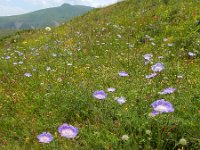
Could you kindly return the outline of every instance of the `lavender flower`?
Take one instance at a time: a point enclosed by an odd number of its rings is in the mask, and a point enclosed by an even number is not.
[[[147,54],[143,55],[143,56],[146,61],[151,61],[151,58],[154,56],[151,54]]]
[[[41,132],[43,133],[37,136],[37,137],[40,143],[50,143],[53,139],[53,135],[52,137],[51,133],[47,132]]]
[[[143,55],[145,63],[145,65],[149,64],[151,62],[151,58],[154,56],[151,54],[146,54],[144,55]]]
[[[75,138],[77,136],[78,132],[78,128],[75,127],[67,124],[65,123],[61,125],[58,129],[58,131],[62,137],[69,138]]]
[[[6,60],[10,59],[11,57],[10,56],[6,56]]]
[[[159,100],[158,100],[152,103],[151,106],[153,107],[154,111],[153,110],[152,115],[157,115],[163,113],[175,112],[174,111],[173,105],[169,102],[164,100],[165,99],[161,99]]]
[[[150,79],[156,76],[157,74],[158,73],[153,73],[149,75],[146,75],[146,78],[149,79]]]
[[[188,54],[190,57],[194,57],[198,54],[192,52],[188,52]]]
[[[170,87],[165,89],[161,92],[158,93],[162,95],[174,93],[176,90],[176,88],[172,88]]]
[[[107,96],[107,94],[102,90],[98,90],[100,91],[96,91],[93,93],[93,97],[95,97],[97,99],[101,100],[106,98]]]
[[[113,88],[107,88],[107,91],[109,92],[113,92],[117,89]]]
[[[121,105],[125,103],[126,101],[125,97],[115,97],[117,98],[113,99]]]
[[[25,73],[24,76],[29,77],[33,76],[30,74],[32,73]]]
[[[155,72],[159,72],[163,70],[164,68],[164,67],[163,63],[157,63],[150,68]]]
[[[119,76],[124,77],[129,76],[127,72],[123,71],[121,71],[120,73],[119,71]]]

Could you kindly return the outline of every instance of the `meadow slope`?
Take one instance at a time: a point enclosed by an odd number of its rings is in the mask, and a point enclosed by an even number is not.
[[[103,8],[93,10],[85,15],[76,18],[64,24],[49,31],[42,29],[20,32],[1,41],[0,46],[0,149],[58,149],[109,150],[113,149],[136,150],[170,150],[175,149],[200,150],[200,61],[199,57],[200,33],[200,1],[196,0],[170,0],[146,1],[131,0],[122,2]],[[78,135],[72,139],[61,137],[57,128],[65,122],[79,129]],[[156,109],[150,104],[164,98],[174,109],[168,111],[166,107],[159,104],[160,107],[155,110],[161,113],[156,115],[151,112]],[[38,142],[37,136],[43,132],[50,132],[55,139],[48,144]],[[107,95],[105,99],[101,100],[95,98],[94,91],[104,90]],[[169,87],[175,88],[175,90],[167,93],[161,91]],[[152,66],[160,62],[163,66],[156,68]],[[107,88],[115,88],[115,92],[108,92]],[[154,71],[156,76],[149,77]],[[118,74],[123,71],[129,74]],[[169,113],[162,113],[163,109]],[[115,97],[122,97],[121,99]]]

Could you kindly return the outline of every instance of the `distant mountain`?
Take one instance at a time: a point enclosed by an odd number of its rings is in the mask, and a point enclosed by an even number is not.
[[[58,7],[49,8],[40,10],[33,12],[25,14],[12,16],[6,16],[0,17],[0,29],[30,29],[39,28],[47,26],[56,26],[62,23],[75,17],[83,14],[89,11],[94,8],[87,6],[77,5],[63,4],[62,6]]]

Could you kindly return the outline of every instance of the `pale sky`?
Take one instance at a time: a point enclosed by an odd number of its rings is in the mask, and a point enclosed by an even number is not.
[[[37,10],[46,8],[59,6],[63,4],[64,3],[66,3],[74,5],[83,5],[95,7],[100,7],[108,5],[115,3],[120,0],[0,0],[0,16],[7,16],[21,14],[34,11]]]

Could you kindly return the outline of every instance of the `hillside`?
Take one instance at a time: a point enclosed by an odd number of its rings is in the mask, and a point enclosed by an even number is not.
[[[57,26],[60,24],[77,16],[79,16],[87,12],[92,9],[94,9],[92,7],[77,5],[63,4],[62,6],[58,7],[49,8],[33,12],[21,15],[10,16],[0,17],[0,29],[32,29],[39,28],[47,26]]]
[[[10,36],[16,33],[17,31],[18,33],[18,30],[4,29],[0,29],[0,40],[3,38]]]
[[[182,0],[178,1],[174,0],[146,1],[131,0],[122,2],[103,8],[93,10],[87,14],[76,18],[58,27],[54,27],[51,31],[40,29],[20,32],[13,36],[7,38],[0,42],[0,149],[9,149],[50,149],[88,150],[92,149],[113,150],[123,149],[128,150],[196,150],[200,149],[200,132],[199,128],[200,108],[200,72],[199,68],[200,60],[199,54],[200,36],[200,21],[199,0]]]

